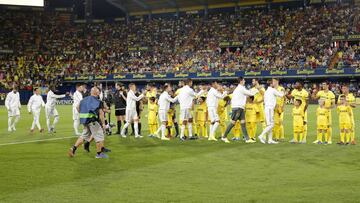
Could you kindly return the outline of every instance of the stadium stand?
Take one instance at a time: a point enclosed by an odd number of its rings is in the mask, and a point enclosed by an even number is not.
[[[51,11],[32,11],[26,12],[7,10],[0,13],[0,51],[0,80],[2,85],[6,87],[14,81],[20,83],[23,88],[29,89],[33,86],[41,86],[48,83],[59,83],[65,76],[89,74],[148,73],[229,71],[244,70],[249,71],[315,68],[341,69],[349,67],[358,68],[360,63],[360,51],[358,43],[338,42],[333,40],[333,36],[346,36],[359,33],[359,6],[338,5],[334,4],[325,6],[312,6],[293,9],[274,9],[269,11],[265,9],[245,10],[238,13],[210,13],[207,18],[196,14],[185,14],[178,18],[174,17],[168,18],[155,17],[150,20],[136,19],[129,22],[75,23],[71,21],[72,17],[67,14]]]

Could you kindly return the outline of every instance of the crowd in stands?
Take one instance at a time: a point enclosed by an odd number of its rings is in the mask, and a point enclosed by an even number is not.
[[[295,68],[313,68],[324,67],[331,68],[360,67],[360,49],[359,42],[351,43],[332,43],[332,36],[353,34],[360,33],[359,14],[359,6],[335,5],[318,7],[307,7],[294,9],[260,10],[245,10],[238,13],[212,13],[206,18],[197,14],[189,14],[176,18],[153,18],[147,21],[141,18],[127,22],[77,24],[62,19],[61,13],[33,11],[28,12],[18,11],[1,11],[0,19],[0,50],[5,50],[0,55],[0,80],[5,86],[11,82],[16,82],[25,88],[29,88],[47,83],[59,83],[65,75],[104,74],[160,72],[258,70],[273,70]],[[222,46],[222,42],[231,42],[233,46]],[[10,49],[11,53],[3,53]]]

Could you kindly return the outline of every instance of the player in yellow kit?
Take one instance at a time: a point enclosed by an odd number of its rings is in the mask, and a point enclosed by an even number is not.
[[[315,90],[313,97],[315,100],[321,99],[325,101],[325,105],[324,103],[325,108],[329,110],[329,128],[327,132],[326,139],[328,141],[327,144],[332,144],[332,115],[331,111],[335,106],[335,97],[334,93],[329,90],[329,85],[327,82],[323,82],[322,85],[322,90],[317,92]],[[317,140],[313,142],[315,143],[319,142]]]
[[[206,99],[206,97],[202,96],[199,99],[199,103],[196,108],[195,113],[195,121],[197,126],[198,132],[197,130],[199,138],[201,136],[205,138],[207,138],[208,137],[207,132],[207,128],[206,124],[208,120],[207,106],[205,101]]]
[[[323,142],[323,135],[324,137],[327,133],[329,126],[329,113],[328,109],[325,108],[325,100],[320,99],[319,102],[319,107],[318,107],[316,112],[317,120],[317,143],[315,144],[322,144]],[[325,143],[327,143],[327,141],[325,138]]]
[[[257,116],[259,109],[258,110],[258,105],[254,103],[254,97],[252,96],[253,97],[248,97],[247,102],[245,108],[245,116],[246,126],[249,136],[249,138],[255,141],[256,141],[255,134],[256,136],[256,131],[257,125],[256,127],[257,121]]]
[[[352,108],[347,104],[345,96],[340,96],[340,105],[338,105],[337,110],[337,112],[339,116],[340,136],[340,142],[336,143],[341,145],[346,144],[346,145],[350,144],[351,138],[350,132],[352,121],[351,122],[352,112]]]
[[[283,140],[284,138],[284,130],[283,123],[284,111],[285,97],[277,97],[276,100],[276,105],[274,115],[274,124],[273,133],[275,141]],[[276,89],[281,92],[285,92],[285,91],[284,87],[280,86]]]
[[[174,131],[173,133],[174,121],[175,109],[175,105],[171,104],[170,103],[170,108],[167,113],[167,123],[168,135],[167,137],[169,138],[173,135]]]
[[[352,114],[351,119],[352,125],[350,130],[351,140],[351,144],[354,145],[356,144],[355,133],[355,122],[354,118],[353,109],[356,108],[356,100],[355,96],[351,93],[350,94],[349,87],[347,85],[343,85],[341,88],[342,95],[339,95],[338,102],[336,103],[340,103],[340,98],[341,96],[345,96],[347,104],[351,107],[352,107]]]
[[[148,136],[154,136],[158,128],[158,121],[157,117],[158,111],[158,104],[156,103],[156,99],[155,97],[151,97],[149,98],[148,109],[148,123],[150,135]]]
[[[309,94],[303,87],[303,83],[299,81],[295,83],[295,89],[293,90],[292,91],[290,95],[287,95],[288,99],[299,100],[301,100],[301,106],[304,111],[304,131],[303,135],[304,139],[303,138],[302,142],[306,143],[307,133],[307,112],[308,104]]]
[[[264,97],[265,89],[264,87],[260,87],[262,88],[258,89],[259,91],[254,97],[254,103],[257,104],[259,111],[257,115],[257,122],[262,124],[261,125],[263,130],[266,127],[264,111]],[[258,79],[252,79],[252,89],[257,89],[256,87],[260,86],[259,81]]]
[[[304,132],[304,118],[305,114],[302,105],[302,100],[298,99],[295,99],[294,102],[294,106],[292,111],[293,119],[293,131],[294,135],[292,144],[293,143],[305,143],[303,142],[304,136],[303,138]]]
[[[227,107],[229,103],[231,97],[227,96],[222,99],[219,100],[218,105],[217,112],[219,116],[219,125],[221,133],[222,136],[225,132],[227,125],[226,127],[226,123],[228,119],[228,112]]]

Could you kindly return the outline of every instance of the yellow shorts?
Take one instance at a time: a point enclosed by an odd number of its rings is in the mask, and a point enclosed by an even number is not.
[[[258,122],[262,122],[266,119],[263,118],[265,117],[264,114],[264,110],[262,109],[263,110],[259,109],[261,110],[256,114],[257,116],[256,117]]]
[[[352,129],[351,123],[341,123],[339,125],[341,130],[342,129],[350,129],[348,130]]]
[[[317,130],[326,130],[330,127],[328,125],[317,125]]]
[[[293,131],[297,133],[300,133],[304,131],[304,126],[294,126],[294,127]]]

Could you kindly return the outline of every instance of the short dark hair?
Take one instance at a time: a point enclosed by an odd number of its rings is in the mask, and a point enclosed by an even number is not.
[[[187,84],[187,85],[191,83],[193,81],[191,80],[193,79],[189,78],[185,80],[185,84]]]
[[[154,102],[156,99],[155,97],[150,97],[150,99],[149,97],[150,101]]]
[[[239,78],[238,76],[238,81],[239,83],[244,80],[244,77],[240,76]]]
[[[250,96],[249,99],[252,101],[254,101],[254,96]]]
[[[300,106],[302,104],[302,100],[300,99],[296,99],[295,101],[299,102]]]
[[[77,88],[83,85],[82,83],[77,83],[76,85],[76,89]]]
[[[129,86],[130,87],[135,85],[135,83],[130,83]]]
[[[274,80],[279,81],[279,78],[274,78],[276,77],[272,78]]]
[[[36,91],[40,88],[36,87],[32,90],[35,91]]]

